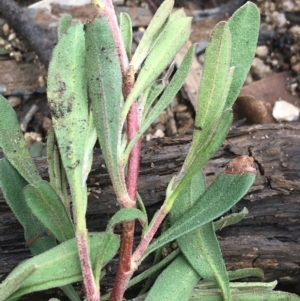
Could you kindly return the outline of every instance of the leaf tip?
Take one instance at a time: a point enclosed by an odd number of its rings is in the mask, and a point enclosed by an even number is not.
[[[238,174],[251,173],[256,174],[256,170],[254,164],[254,160],[252,157],[246,156],[240,156],[236,158],[235,158],[231,161],[230,162],[224,171],[225,174]]]

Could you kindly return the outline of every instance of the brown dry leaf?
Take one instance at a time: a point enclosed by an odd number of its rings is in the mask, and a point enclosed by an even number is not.
[[[272,115],[272,111],[275,103],[277,100],[282,99],[299,107],[300,105],[300,101],[299,97],[292,95],[286,88],[286,83],[289,76],[289,72],[281,72],[252,83],[242,88],[239,96],[234,106],[234,110],[236,114],[235,119],[239,119],[246,118],[246,122],[249,124],[260,124],[276,122]]]

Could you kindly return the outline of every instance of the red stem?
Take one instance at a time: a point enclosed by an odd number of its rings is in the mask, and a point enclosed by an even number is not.
[[[84,285],[86,292],[87,300],[90,301],[100,301],[100,297],[99,293],[96,288],[93,274],[92,269],[90,263],[88,250],[87,237],[86,232],[79,232],[81,233],[76,233],[76,235],[78,250],[80,260],[83,276]]]

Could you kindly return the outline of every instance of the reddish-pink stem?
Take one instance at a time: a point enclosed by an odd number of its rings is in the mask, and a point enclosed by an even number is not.
[[[87,300],[90,301],[100,301],[100,295],[96,287],[92,270],[90,263],[86,233],[82,232],[78,233],[76,233],[76,235],[78,250],[83,276],[84,285],[86,292]]]
[[[132,263],[134,263],[137,267],[140,261],[142,256],[152,240],[162,222],[166,216],[168,212],[166,211],[164,206],[162,206],[153,218],[152,222],[147,232],[141,241],[134,253],[132,257]]]
[[[133,274],[133,270],[131,266],[131,262],[134,234],[135,221],[123,223],[121,242],[120,260],[113,289],[110,297],[110,301],[121,301],[127,286],[129,280]],[[126,182],[127,190],[130,199],[136,201],[136,199],[140,161],[140,155],[141,141],[139,140],[134,146],[129,156],[128,163],[128,169]],[[134,102],[129,111],[127,117],[126,122],[127,138],[129,142],[139,130],[138,108],[136,102]],[[123,92],[125,100],[134,84],[134,69],[130,67],[124,79]]]

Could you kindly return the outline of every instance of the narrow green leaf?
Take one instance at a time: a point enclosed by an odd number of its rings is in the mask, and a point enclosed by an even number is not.
[[[172,10],[174,4],[174,0],[165,0],[161,5],[156,12],[147,28],[146,32],[144,34],[131,60],[130,65],[134,66],[136,72],[146,57],[149,51],[152,42],[155,35],[161,28],[167,19]]]
[[[27,206],[23,192],[23,190],[28,184],[24,179],[18,172],[10,163],[7,159],[0,159],[0,186],[3,193],[5,199],[7,203],[22,226],[24,230],[25,241],[27,241],[46,232],[47,230],[43,225],[32,213],[29,207]],[[44,252],[48,250],[56,245],[56,241],[53,235],[44,235],[33,241],[28,247],[34,256]]]
[[[184,17],[186,18],[181,18],[169,24],[165,31],[150,53],[145,62],[139,74],[135,84],[133,88],[127,98],[124,105],[123,109],[121,113],[121,121],[125,120],[130,107],[133,102],[142,94],[143,90],[149,86],[162,72],[172,60],[176,54],[182,47],[188,39],[190,34],[191,26],[191,17]]]
[[[231,48],[231,36],[227,22],[220,22],[215,28],[212,34],[211,40],[206,50],[204,67],[198,93],[197,110],[196,115],[194,136],[190,151],[185,161],[184,165],[188,168],[192,163],[195,153],[199,152],[198,150],[210,134],[214,127],[219,121],[222,115],[228,91],[228,81],[230,81],[232,76],[232,70],[229,74],[229,68]]]
[[[91,170],[93,157],[93,150],[97,140],[97,134],[96,129],[94,125],[94,117],[92,113],[92,110],[90,110],[88,127],[87,132],[87,134],[85,144],[85,148],[83,162],[83,170],[82,179],[85,183]]]
[[[62,36],[72,24],[72,16],[69,14],[63,14],[59,22],[57,32],[58,30],[58,38],[59,40]]]
[[[118,154],[120,147],[120,143],[121,139],[119,131],[119,126],[120,106],[122,94],[122,78],[120,65],[113,37],[108,23],[105,18],[96,18],[86,26],[86,43],[89,96],[91,100],[97,134],[109,174],[116,190],[123,193],[124,189],[123,184],[118,171]]]
[[[31,292],[43,290],[82,280],[82,275],[75,238],[70,240],[69,240],[50,250],[23,262],[14,269],[8,277],[13,277],[30,266],[35,265],[36,269],[33,274],[23,281],[19,289],[10,298],[15,298]],[[98,251],[107,236],[111,236],[109,247],[104,255],[104,264],[108,262],[115,254],[119,246],[119,239],[117,235],[104,233],[94,233],[89,234],[90,256],[92,265],[94,265],[97,257]]]
[[[191,266],[197,271],[198,275],[205,279],[217,281],[224,295],[224,300],[230,300],[231,298],[229,286],[229,281],[225,265],[212,222],[210,222],[182,236],[177,239],[180,249]],[[206,189],[205,177],[200,169],[182,191],[176,200],[170,212],[170,217],[173,224],[178,218],[185,214],[185,212],[194,206],[195,202],[199,199]]]
[[[202,145],[198,149],[194,148],[193,155],[193,160],[190,161],[189,167],[185,167],[185,162],[179,174],[176,178],[175,183],[172,188],[173,189],[167,199],[167,211],[172,207],[174,201],[180,192],[190,180],[193,176],[213,155],[224,141],[227,135],[229,129],[232,122],[232,113],[229,111],[225,111],[220,121],[216,125]],[[200,130],[199,128],[195,130]]]
[[[245,80],[252,63],[255,53],[258,38],[260,19],[260,14],[256,5],[250,2],[248,2],[237,10],[228,21],[229,28],[232,36],[232,48],[230,66],[235,66],[235,71],[229,93],[226,102],[225,109],[230,108],[236,99]]]
[[[133,147],[147,129],[152,123],[159,115],[172,101],[183,84],[186,78],[191,66],[194,57],[195,45],[190,47],[183,60],[179,68],[173,77],[171,81],[158,101],[149,114],[145,119],[136,135],[134,137],[130,142],[127,148],[126,148],[124,156],[126,161]]]
[[[149,277],[159,272],[166,266],[171,262],[180,254],[180,250],[178,249],[177,249],[174,251],[166,257],[164,258],[159,262],[137,276],[131,279],[128,284],[127,289],[146,279],[149,279]]]
[[[19,126],[17,118],[15,112],[4,97],[0,94],[0,145],[6,157],[10,162],[18,171],[27,182],[31,184],[35,184],[42,180],[39,175],[33,160],[30,155],[29,150]]]
[[[196,285],[199,280],[199,276],[191,267],[187,261],[185,260],[183,256],[179,256],[162,272],[155,282],[147,296],[145,300],[146,301],[168,300],[169,301],[188,301],[195,285]]]
[[[300,297],[294,294],[284,292],[274,291],[268,292],[262,291],[264,292],[252,290],[249,292],[233,292],[232,297],[233,301],[267,301],[265,300],[272,301],[299,301]],[[192,301],[223,301],[223,298],[220,292],[218,292],[207,290],[203,290],[205,291],[200,291],[194,292],[189,300]]]
[[[211,221],[221,215],[228,210],[243,197],[251,186],[255,178],[255,171],[254,167],[250,166],[250,162],[247,162],[244,166],[239,166],[239,162],[248,157],[238,157],[231,162],[226,170],[221,173],[191,209],[190,209],[156,240],[148,247],[143,257],[144,258],[153,251],[163,245]],[[235,175],[234,173],[230,174],[228,170],[234,166],[238,165],[240,169],[234,169]]]
[[[70,215],[70,203],[71,201],[68,195],[67,186],[67,180],[66,173],[62,164],[57,143],[55,136],[54,129],[52,128],[48,131],[47,140],[47,152],[48,174],[49,174],[50,184],[53,188],[62,201],[69,215]]]
[[[36,268],[35,265],[30,265],[25,268],[12,276],[8,276],[0,285],[0,301],[4,301],[15,292],[19,288],[23,281],[27,278],[34,272]]]
[[[113,218],[110,219],[108,224],[106,230],[108,233],[112,233],[115,226],[118,224],[134,220],[138,219],[144,222],[146,221],[146,218],[144,214],[141,210],[134,208],[122,208],[111,217]]]
[[[48,182],[43,181],[35,186],[29,185],[24,189],[24,193],[27,204],[31,210],[31,211],[44,225],[48,229],[52,232],[59,242],[65,241],[74,237],[75,235],[72,223],[62,202]]]
[[[248,213],[248,212],[247,208],[243,208],[241,212],[237,213],[233,213],[223,217],[216,221],[214,224],[215,231],[222,229],[225,227],[235,224],[242,220]]]
[[[53,121],[53,126],[58,144],[62,161],[68,180],[74,204],[75,215],[77,228],[85,231],[85,226],[84,217],[87,205],[86,188],[85,181],[82,181],[84,153],[85,149],[86,137],[88,130],[89,111],[87,99],[86,74],[85,63],[85,41],[83,24],[77,23],[67,29],[60,39],[54,50],[51,62],[49,67],[48,84],[48,89],[47,94]]]
[[[145,102],[139,102],[139,107],[143,114],[142,119],[142,121],[144,121],[150,110],[152,105],[154,102],[162,92],[164,90],[165,86],[164,84],[160,84],[154,83],[150,88],[150,86],[148,87],[149,91],[148,95],[147,93],[147,98]]]
[[[244,278],[253,277],[263,278],[264,276],[264,274],[262,270],[258,268],[243,268],[245,269],[240,269],[233,271],[228,271],[228,276],[230,280],[235,280]]]
[[[55,237],[52,235],[47,235],[47,230],[44,226],[32,213],[25,201],[23,190],[28,184],[15,168],[11,165],[7,159],[0,159],[0,186],[7,203],[22,226],[24,230],[25,241],[29,242],[28,247],[33,255],[38,255],[56,246],[57,245]],[[74,295],[74,288],[70,285],[66,285],[61,288],[66,295]],[[79,301],[75,297],[71,301]]]
[[[121,12],[119,18],[119,25],[121,34],[124,44],[128,58],[130,59],[131,55],[132,39],[132,24],[130,16],[126,13]]]

